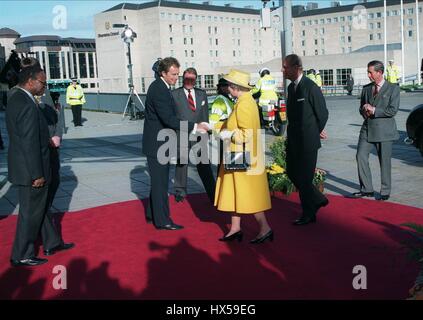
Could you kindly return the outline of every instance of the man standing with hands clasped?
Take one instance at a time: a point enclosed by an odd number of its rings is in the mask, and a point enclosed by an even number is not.
[[[395,119],[394,118],[399,108],[400,98],[400,90],[398,86],[384,79],[384,66],[382,62],[378,61],[372,61],[368,63],[368,76],[371,81],[371,83],[363,87],[359,112],[364,119],[360,132],[356,156],[358,169],[358,173],[360,184],[360,190],[347,197],[353,198],[374,197],[374,192],[369,162],[369,155],[372,149],[376,146],[381,170],[381,188],[379,200],[388,200],[390,196],[391,186],[391,165],[392,143],[399,138]]]
[[[306,225],[310,223],[315,223],[317,211],[328,204],[328,200],[313,184],[313,179],[316,167],[318,150],[321,146],[321,139],[326,139],[327,135],[324,129],[328,118],[328,112],[323,94],[315,82],[303,75],[303,71],[302,62],[299,56],[292,54],[287,56],[283,61],[282,71],[285,78],[292,80],[288,88],[287,113],[288,118],[287,139],[287,175],[299,191],[302,209],[302,216],[292,223],[296,226]]]

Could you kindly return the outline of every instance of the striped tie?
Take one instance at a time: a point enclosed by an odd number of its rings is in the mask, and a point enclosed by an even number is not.
[[[197,110],[196,109],[195,104],[193,98],[191,94],[191,89],[188,89],[188,102],[189,108],[193,111]]]

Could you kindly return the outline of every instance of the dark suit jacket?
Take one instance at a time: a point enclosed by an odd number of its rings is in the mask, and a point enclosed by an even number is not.
[[[364,117],[362,110],[362,107],[367,103],[375,107],[375,113],[372,117],[365,119],[360,132],[360,139],[364,139],[370,142],[374,142],[393,141],[398,139],[399,135],[394,117],[399,109],[400,97],[400,91],[399,86],[386,81],[375,98],[373,94],[375,84],[371,83],[363,87],[359,112]]]
[[[287,108],[288,124],[287,132],[288,138],[288,147],[291,151],[308,152],[315,151],[321,147],[320,137],[320,133],[324,128],[328,119],[328,112],[325,100],[319,87],[311,80],[304,75],[295,91],[293,82],[289,85],[288,90]]]
[[[50,137],[57,136],[62,138],[63,134],[63,118],[60,113],[64,110],[57,111],[54,105],[53,99],[51,98],[50,91],[46,89],[44,96],[42,96],[41,101],[40,107],[45,117],[48,124],[49,131]]]
[[[176,106],[176,111],[177,115],[180,120],[185,120],[190,121],[196,123],[205,122],[209,122],[209,115],[207,95],[205,91],[201,89],[194,88],[196,106],[196,110],[194,111],[191,110],[188,105],[188,100],[183,87],[179,88],[174,90],[173,89],[172,94],[174,98]]]
[[[145,118],[143,134],[143,153],[147,156],[156,157],[158,149],[166,142],[164,141],[158,141],[157,137],[161,129],[171,129],[175,131],[175,134],[180,128],[180,121],[177,116],[175,103],[171,92],[167,87],[163,80],[160,78],[154,81],[149,87],[147,93],[145,104]],[[192,131],[194,127],[194,123],[190,122],[188,124],[188,132]]]
[[[10,141],[8,153],[8,177],[10,182],[17,185],[24,185],[31,186],[33,180],[43,177],[49,182],[50,178],[49,142],[50,138],[47,123],[40,109],[24,90],[17,89],[8,96],[8,107],[6,111],[6,123]]]

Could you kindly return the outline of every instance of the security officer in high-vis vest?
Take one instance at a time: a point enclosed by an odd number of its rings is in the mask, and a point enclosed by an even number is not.
[[[389,60],[389,64],[386,69],[386,76],[385,76],[387,81],[394,84],[398,84],[399,76],[399,68],[395,65],[394,64],[394,60]]]
[[[66,103],[71,106],[73,117],[74,126],[76,127],[78,126],[82,126],[82,105],[86,103],[86,102],[82,88],[77,82],[77,78],[72,78],[72,84],[69,85],[67,89],[66,96]]]
[[[259,97],[259,101],[258,103],[261,110],[261,117],[263,120],[267,120],[268,114],[273,107],[269,105],[272,100],[276,105],[278,102],[278,96],[276,92],[276,82],[274,78],[270,74],[270,70],[267,68],[262,68],[259,72],[261,78],[258,81],[255,86],[251,91],[252,95],[255,96],[260,93]]]

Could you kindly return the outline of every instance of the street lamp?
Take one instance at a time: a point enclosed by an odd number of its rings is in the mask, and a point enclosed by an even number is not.
[[[145,107],[134,87],[133,78],[133,67],[131,55],[131,44],[137,36],[133,29],[126,24],[113,24],[113,28],[124,28],[121,34],[121,38],[127,45],[128,66],[127,64],[129,78],[128,79],[129,95],[122,117],[124,118],[127,110],[129,107],[130,115],[130,120],[134,120],[143,118],[143,112],[137,108],[134,102],[134,98],[138,99],[143,108],[145,109]],[[136,109],[139,112],[135,112]]]

